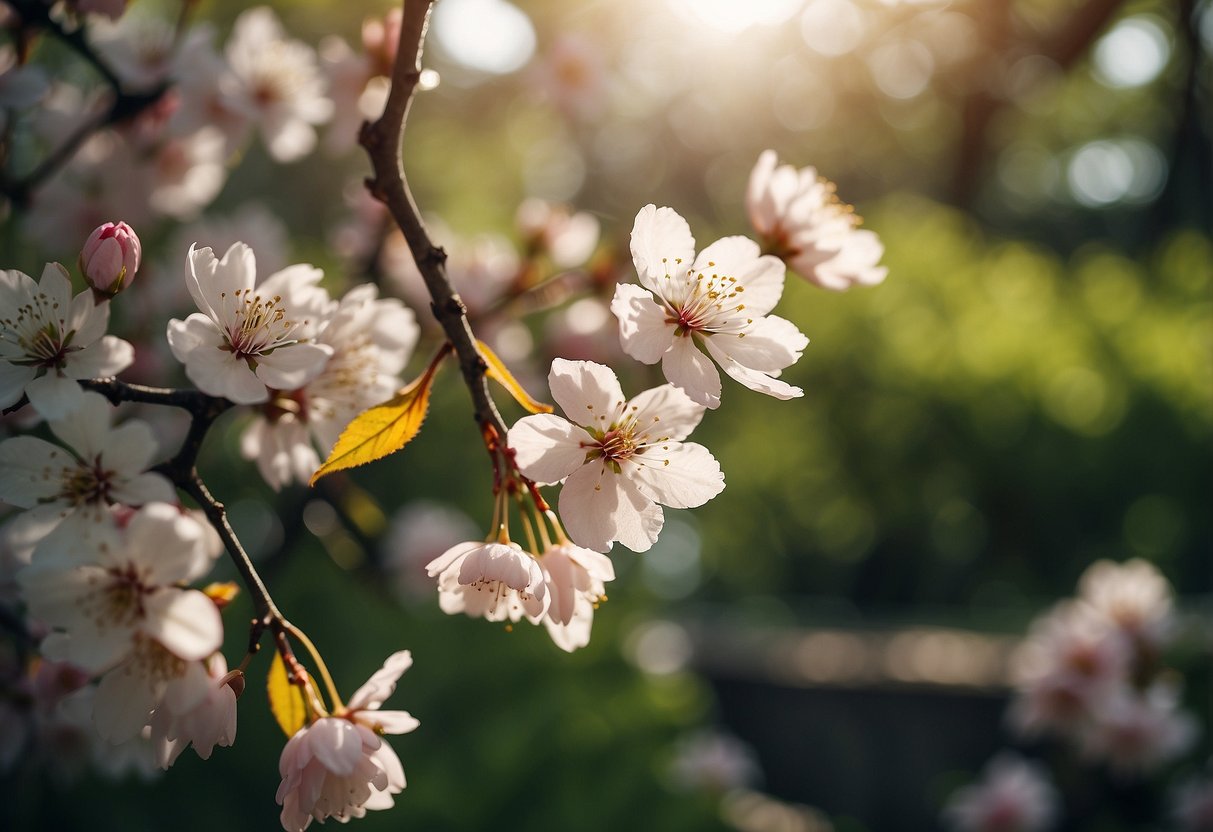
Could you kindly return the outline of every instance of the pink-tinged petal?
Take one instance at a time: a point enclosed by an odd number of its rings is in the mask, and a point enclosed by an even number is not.
[[[186,374],[200,390],[211,395],[226,397],[236,404],[258,404],[269,400],[269,394],[266,385],[248,365],[246,361],[228,352],[206,349],[196,353],[193,360],[185,365]]]
[[[221,617],[213,602],[201,592],[174,588],[161,588],[147,595],[145,601],[146,616],[140,628],[172,653],[187,661],[203,659],[221,647],[223,634]]]
[[[741,293],[737,299],[744,304],[748,314],[754,317],[765,315],[778,303],[783,291],[786,268],[782,261],[771,255],[761,256],[757,243],[745,237],[733,236],[720,239],[701,252],[694,265],[694,271],[710,277],[714,275],[736,278]]]
[[[635,465],[624,464],[624,473],[637,483],[641,492],[659,503],[674,508],[690,508],[700,506],[719,494],[724,488],[724,478],[718,462],[705,447],[694,443],[671,443],[666,446],[651,446],[643,456],[637,455],[628,460]]]
[[[569,558],[586,570],[591,577],[604,582],[614,581],[615,577],[613,563],[607,555],[583,547],[567,545],[560,548],[568,554]]]
[[[791,322],[776,316],[769,316],[755,320],[743,338],[730,334],[722,333],[709,336],[705,340],[713,357],[720,361],[719,354],[727,355],[744,367],[766,373],[777,373],[797,362],[810,341]],[[726,363],[722,361],[720,366],[727,371]]]
[[[608,366],[588,361],[573,361],[557,358],[552,363],[548,379],[553,398],[572,422],[589,427],[602,427],[609,424],[617,410],[624,402],[624,397],[616,375]]]
[[[98,686],[94,701],[94,725],[103,739],[116,744],[130,740],[137,736],[149,720],[156,703],[155,691],[151,681],[135,669],[125,665],[114,669],[104,676]]]
[[[548,612],[548,619],[563,625],[571,620],[576,604],[578,594],[576,582],[578,567],[562,549],[558,548],[546,554],[541,561],[548,578],[548,588],[552,598]]]
[[[375,672],[369,680],[355,692],[348,702],[347,707],[352,710],[378,709],[394,691],[399,678],[412,664],[411,651],[406,650],[396,652],[386,659],[382,668]]]
[[[74,379],[90,379],[114,376],[126,369],[134,362],[134,347],[129,342],[111,335],[105,335],[89,347],[77,352],[69,353],[66,357],[62,372],[66,377]]]
[[[662,365],[663,373],[670,383],[682,389],[692,401],[713,410],[720,406],[721,383],[718,371],[711,361],[696,348],[691,337],[681,337],[676,339],[671,349],[663,356]]]
[[[558,483],[586,462],[586,448],[594,444],[591,436],[584,430],[565,419],[549,414],[538,414],[521,418],[508,432],[507,445],[515,452],[515,461],[524,476],[544,484]]]
[[[676,326],[666,321],[667,313],[653,298],[652,294],[643,288],[630,284],[618,284],[610,308],[619,321],[621,346],[629,356],[646,364],[655,364],[671,346],[675,338]]]
[[[346,720],[332,717],[320,719],[310,727],[307,736],[308,745],[315,758],[330,772],[340,775],[350,775],[363,757],[363,739],[353,724]]]
[[[623,477],[615,474],[601,463],[586,465],[567,479],[559,497],[560,516],[570,536],[578,545],[601,552],[608,551],[612,541],[618,541],[634,551],[640,552],[648,550],[656,540],[664,521],[662,509]]]
[[[75,405],[71,411],[58,418],[48,417],[51,429],[56,436],[75,451],[87,465],[91,465],[109,444],[113,406],[101,395],[92,391],[80,393],[75,399]]]
[[[663,283],[668,275],[676,274],[690,265],[694,257],[694,240],[686,220],[671,208],[665,207],[659,209],[650,204],[642,208],[637,214],[631,234],[630,249],[641,284],[659,295],[663,294]]]
[[[371,711],[358,713],[358,720],[369,725],[378,733],[395,735],[408,733],[416,729],[421,723],[406,711]]]
[[[200,704],[208,695],[214,683],[202,662],[188,662],[182,675],[175,677],[167,684],[162,699],[164,704],[177,713],[182,714]]]
[[[127,526],[125,547],[127,559],[141,568],[149,581],[163,586],[189,579],[200,551],[206,544],[204,527],[192,517],[184,514],[175,506],[164,503],[153,503],[143,507],[133,515]]]
[[[0,408],[6,408],[18,402],[25,393],[26,386],[36,377],[37,371],[34,367],[14,365],[0,360]]]
[[[747,186],[746,199],[747,212],[752,225],[759,234],[767,236],[772,234],[776,225],[776,213],[768,187],[777,164],[777,156],[774,150],[767,149],[761,154],[751,173]]]
[[[59,263],[47,263],[42,271],[38,285],[38,290],[47,296],[52,307],[61,311],[66,316],[71,304],[72,299],[70,278],[65,268]]]
[[[25,391],[34,409],[39,415],[48,420],[65,418],[77,408],[84,393],[76,381],[52,372],[32,380],[26,386]]]
[[[209,246],[199,249],[192,245],[187,255],[186,272],[186,282],[192,298],[200,311],[217,320],[221,320],[219,312],[222,307],[222,298],[233,299],[237,292],[254,287],[256,271],[255,256],[251,248],[241,242],[235,242],[219,260]]]
[[[629,407],[637,426],[637,442],[646,443],[670,439],[680,441],[688,436],[701,421],[705,408],[693,401],[680,388],[666,384],[640,393],[629,402]]]
[[[293,390],[305,385],[321,373],[333,351],[332,347],[323,344],[300,343],[276,348],[270,353],[257,356],[257,376],[268,386],[281,390]]]
[[[220,351],[226,343],[220,330],[210,318],[201,313],[193,313],[184,320],[172,319],[168,322],[166,334],[170,349],[176,359],[184,364],[191,360],[195,354],[205,348]]]
[[[464,542],[454,546],[427,564],[426,569],[428,574],[432,577],[436,577],[469,553],[486,545],[482,542]]]
[[[65,474],[76,467],[74,459],[63,448],[33,437],[19,436],[0,442],[0,501],[24,509],[31,508],[43,501],[59,495]]]
[[[725,344],[731,348],[735,345],[730,335],[709,337],[706,345],[710,353],[730,377],[752,390],[783,400],[787,400],[803,396],[803,390],[771,376],[761,371],[744,366],[720,345]],[[719,341],[722,337],[729,341]]]

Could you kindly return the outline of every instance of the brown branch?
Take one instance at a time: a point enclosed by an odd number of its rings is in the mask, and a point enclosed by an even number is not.
[[[466,307],[453,288],[446,271],[446,254],[429,236],[413,198],[403,169],[402,138],[408,114],[421,71],[420,61],[432,0],[404,0],[402,25],[390,91],[383,115],[377,121],[365,123],[360,134],[360,143],[369,155],[374,175],[365,182],[371,194],[386,206],[401,229],[431,297],[433,313],[455,350],[463,377],[472,399],[475,419],[485,434],[491,429],[503,437],[508,429],[488,391],[486,375],[487,367],[476,346],[476,340],[468,321]]]

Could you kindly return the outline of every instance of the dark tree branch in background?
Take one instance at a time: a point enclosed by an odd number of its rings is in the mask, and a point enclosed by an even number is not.
[[[391,88],[383,115],[376,122],[364,124],[359,141],[369,155],[374,174],[366,183],[371,195],[386,205],[402,231],[432,300],[432,310],[457,355],[462,375],[471,395],[475,418],[486,438],[494,433],[503,440],[507,428],[488,391],[485,363],[476,346],[476,340],[468,322],[465,305],[454,290],[446,271],[446,254],[429,236],[411,193],[403,170],[402,138],[410,106],[421,73],[420,60],[432,0],[404,0],[402,25],[396,60],[391,79]]]
[[[104,128],[131,119],[158,102],[168,89],[168,84],[161,83],[148,90],[128,90],[120,79],[86,39],[83,27],[69,30],[50,15],[51,6],[41,0],[9,0],[8,4],[22,20],[22,29],[45,29],[72,49],[92,66],[112,92],[113,98],[106,108],[86,120],[30,172],[19,178],[12,177],[6,173],[0,175],[0,192],[20,208],[28,205],[34,191],[66,164],[92,135]],[[193,0],[183,0],[183,16],[192,4]]]
[[[1013,6],[1006,0],[986,5],[988,15],[986,52],[990,56],[975,77],[1002,79],[1013,60],[1030,55],[1043,55],[1064,70],[1069,68],[1086,53],[1123,4],[1125,0],[1089,0],[1059,27],[1035,42],[1016,43],[1010,40]],[[990,152],[989,129],[998,113],[1012,102],[1005,90],[980,83],[968,93],[961,106],[963,130],[957,153],[952,186],[952,200],[962,207],[970,207],[977,193],[981,174]]]

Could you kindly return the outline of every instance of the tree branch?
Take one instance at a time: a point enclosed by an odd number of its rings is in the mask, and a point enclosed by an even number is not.
[[[432,0],[404,0],[402,25],[396,59],[391,78],[391,87],[384,113],[377,121],[364,123],[359,142],[369,155],[374,175],[365,182],[371,194],[386,206],[401,229],[431,297],[433,313],[454,348],[464,380],[473,401],[474,415],[483,435],[504,438],[507,428],[488,391],[486,375],[487,367],[476,346],[476,339],[468,322],[466,307],[453,288],[446,271],[446,254],[429,236],[409,188],[403,168],[402,139],[408,114],[421,71],[420,61]]]

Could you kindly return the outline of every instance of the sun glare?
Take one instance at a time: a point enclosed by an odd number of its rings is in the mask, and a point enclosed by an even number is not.
[[[736,33],[758,25],[778,25],[791,19],[804,6],[804,0],[670,0],[671,8],[681,16],[726,33]]]

